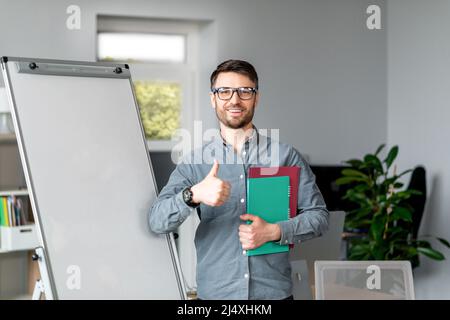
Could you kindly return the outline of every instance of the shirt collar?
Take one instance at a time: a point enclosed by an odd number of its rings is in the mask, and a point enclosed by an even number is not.
[[[257,145],[259,145],[259,134],[258,130],[255,125],[252,125],[253,130],[252,134],[248,137],[246,138],[245,143],[246,144],[250,142],[251,141],[256,138],[257,140]],[[222,141],[223,146],[225,146],[225,147],[229,145],[226,141],[221,134],[220,129],[219,130],[219,134]]]

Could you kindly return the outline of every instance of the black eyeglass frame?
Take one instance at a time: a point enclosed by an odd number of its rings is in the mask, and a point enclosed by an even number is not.
[[[214,95],[215,94],[217,93],[218,98],[221,100],[226,101],[231,100],[235,92],[237,92],[238,95],[241,100],[251,100],[258,91],[258,89],[253,87],[240,87],[236,88],[226,87],[220,87],[218,88],[212,88],[211,91]],[[230,97],[231,98],[225,99],[220,98],[219,93],[218,95],[220,89],[227,89],[232,90],[232,93]],[[245,99],[241,97],[240,92],[241,89],[250,89],[251,92],[252,90],[252,95],[250,98],[246,99]]]

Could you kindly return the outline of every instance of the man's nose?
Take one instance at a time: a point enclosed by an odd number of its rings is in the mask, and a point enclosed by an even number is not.
[[[239,96],[237,91],[236,90],[233,94],[232,98],[230,100],[231,103],[235,105],[239,103],[241,100]]]

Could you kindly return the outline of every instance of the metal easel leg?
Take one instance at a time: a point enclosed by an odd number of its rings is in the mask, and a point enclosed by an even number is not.
[[[32,261],[38,261],[40,274],[41,279],[37,280],[35,286],[32,297],[32,300],[41,300],[43,293],[46,300],[53,300],[53,296],[47,271],[46,262],[43,249],[43,247],[36,248],[35,253],[32,257]]]
[[[37,280],[35,285],[32,297],[32,300],[41,300],[42,296],[42,295],[44,292],[44,287],[42,283],[42,280]]]

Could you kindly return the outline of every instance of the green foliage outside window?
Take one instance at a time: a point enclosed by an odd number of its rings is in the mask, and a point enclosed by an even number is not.
[[[170,140],[176,129],[180,127],[181,92],[180,84],[152,81],[134,81],[134,88],[146,136],[150,140]]]

